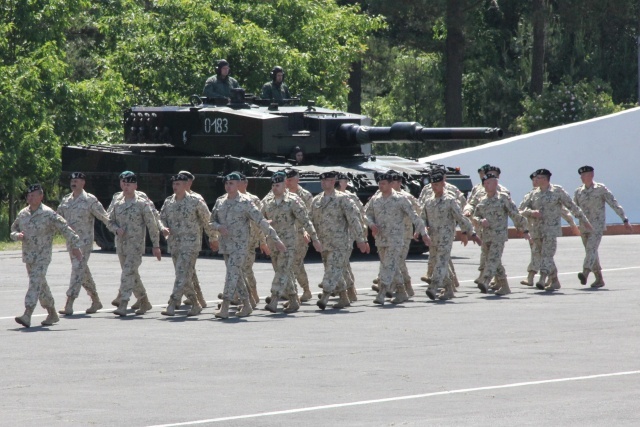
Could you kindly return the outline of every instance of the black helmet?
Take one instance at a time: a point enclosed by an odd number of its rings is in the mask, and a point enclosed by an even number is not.
[[[229,66],[229,62],[225,59],[220,59],[219,61],[218,59],[215,69],[217,74],[219,75],[223,66]]]
[[[276,76],[278,73],[282,73],[283,77],[283,82],[285,74],[283,68],[280,66],[275,66],[270,73],[272,81],[275,81],[276,77]]]

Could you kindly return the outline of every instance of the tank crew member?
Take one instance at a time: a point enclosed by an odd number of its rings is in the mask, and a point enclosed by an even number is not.
[[[417,234],[421,234],[424,242],[427,246],[431,244],[425,225],[416,212],[408,198],[398,193],[392,188],[393,174],[386,173],[379,176],[379,191],[367,204],[365,212],[365,219],[375,238],[380,258],[379,285],[379,291],[374,303],[383,305],[386,292],[393,290],[392,285],[397,285],[397,293],[392,302],[397,304],[407,301],[409,297],[403,284],[401,268],[404,262],[406,242],[405,218],[409,218]]]
[[[288,304],[284,311],[290,313],[297,311],[299,307],[297,291],[294,283],[293,272],[293,265],[300,229],[304,229],[310,236],[317,251],[322,253],[322,246],[316,234],[315,229],[309,219],[308,212],[302,200],[292,192],[287,191],[285,183],[286,176],[285,172],[277,172],[271,177],[272,185],[271,194],[263,200],[261,211],[264,216],[270,223],[288,250],[284,253],[277,249],[272,239],[266,239],[270,249],[271,259],[275,274],[272,284],[270,300],[264,309],[276,313],[279,297],[287,297]]]
[[[357,196],[357,195],[347,190],[349,179],[345,173],[339,172],[337,173],[336,190],[346,195],[355,203],[358,208],[360,213],[359,217],[363,231],[363,236],[366,243],[368,235],[368,229],[364,217],[364,206]],[[351,303],[357,301],[357,293],[355,285],[355,279],[349,262],[347,262],[345,270],[345,280],[347,284],[347,295]],[[351,236],[350,241],[352,246],[354,241],[356,240],[355,236]],[[368,247],[366,251],[370,250]]]
[[[15,318],[16,322],[28,328],[31,324],[31,317],[38,301],[48,314],[47,318],[40,323],[44,326],[50,326],[60,321],[55,309],[55,302],[46,280],[46,272],[51,261],[53,236],[57,230],[64,236],[71,250],[71,254],[79,261],[83,258],[79,246],[80,240],[64,219],[50,208],[42,203],[43,197],[43,190],[40,184],[31,184],[27,190],[26,201],[28,205],[19,212],[11,227],[10,239],[22,242],[22,259],[25,264],[29,279],[29,286],[25,298],[25,311],[23,315]]]
[[[291,160],[297,165],[300,165],[304,163],[304,153],[302,149],[298,146],[297,146],[293,148],[293,149],[290,156]]]
[[[524,202],[520,211],[523,216],[531,219],[531,237],[533,241],[533,249],[540,258],[540,278],[536,285],[538,289],[553,291],[559,288],[559,283],[557,279],[557,269],[554,262],[554,257],[557,246],[557,237],[561,235],[561,207],[565,206],[572,212],[574,216],[584,222],[585,229],[590,231],[593,229],[587,218],[579,207],[573,203],[570,197],[562,187],[550,183],[551,172],[546,169],[538,169],[534,177],[539,187],[533,191],[530,198]],[[551,278],[551,283],[545,284],[546,279]]]
[[[229,62],[224,59],[217,60],[217,63],[215,69],[216,75],[210,77],[206,80],[203,92],[203,95],[208,98],[231,98],[231,89],[240,87],[237,81],[229,75],[230,71]]]
[[[452,246],[454,240],[456,223],[460,225],[462,232],[461,242],[466,246],[470,234],[471,240],[479,244],[482,243],[475,234],[470,220],[464,216],[458,203],[452,195],[445,190],[444,174],[439,172],[431,175],[431,186],[434,194],[424,200],[423,209],[431,240],[429,260],[429,269],[432,273],[429,286],[426,292],[428,297],[433,300],[437,298],[444,300],[452,299],[454,295],[454,284],[450,273],[449,264]],[[443,291],[439,296],[437,292],[440,287],[444,287]]]
[[[195,269],[195,264],[202,245],[202,231],[203,227],[209,237],[213,238],[214,231],[209,223],[209,212],[208,208],[202,199],[188,192],[188,183],[189,177],[185,174],[179,173],[171,177],[174,194],[165,200],[160,213],[162,222],[166,227],[162,231],[167,241],[169,251],[171,255],[175,270],[175,281],[167,309],[160,313],[167,316],[175,316],[175,309],[179,304],[184,292],[192,304],[187,316],[194,316],[200,314],[202,307],[195,292],[193,276]]]
[[[363,237],[363,231],[359,219],[359,212],[357,206],[346,195],[335,191],[336,172],[328,171],[320,174],[322,192],[314,197],[311,207],[310,216],[323,247],[321,254],[324,266],[324,274],[321,285],[323,292],[321,297],[317,304],[321,310],[325,310],[331,293],[338,293],[340,298],[338,303],[334,304],[333,308],[343,308],[350,305],[346,289],[346,283],[343,276],[352,248],[351,237],[356,236],[357,245],[361,252],[366,252],[366,243]]]
[[[113,313],[119,316],[126,316],[128,302],[135,287],[139,293],[140,308],[135,314],[145,314],[151,307],[147,294],[139,275],[138,269],[142,261],[142,255],[145,251],[145,242],[146,232],[144,228],[148,229],[152,244],[152,253],[160,262],[161,252],[159,245],[159,223],[164,228],[156,218],[152,210],[151,203],[136,194],[137,186],[137,177],[132,171],[125,171],[119,175],[122,191],[122,197],[115,197],[108,211],[109,215],[110,228],[116,229],[116,251],[122,268],[120,290],[119,289],[120,302],[117,309]]]
[[[58,214],[65,218],[68,224],[78,235],[80,239],[79,246],[83,255],[83,259],[79,261],[71,255],[72,271],[65,308],[59,311],[60,314],[73,315],[73,301],[78,298],[81,287],[84,287],[92,302],[91,306],[84,312],[88,314],[93,314],[103,307],[98,294],[95,283],[88,265],[88,260],[93,248],[94,236],[94,223],[96,218],[109,227],[108,215],[103,206],[93,194],[88,193],[84,190],[86,175],[81,172],[72,172],[70,176],[70,187],[72,192],[64,196],[57,210]],[[68,249],[71,254],[71,248],[68,244]]]
[[[261,230],[270,238],[274,240],[275,247],[281,252],[285,252],[286,248],[275,231],[248,197],[238,191],[241,179],[240,174],[234,172],[225,176],[224,181],[226,194],[217,199],[210,216],[210,223],[216,231],[220,233],[219,253],[223,254],[227,270],[226,272],[222,303],[219,311],[214,314],[217,318],[227,319],[230,302],[236,293],[243,302],[242,308],[236,315],[240,317],[251,315],[252,306],[243,275],[243,271],[250,245],[250,221],[258,224]]]
[[[270,100],[281,105],[285,102],[284,101],[291,98],[288,88],[284,81],[285,74],[283,68],[279,66],[275,66],[270,73],[271,77],[271,81],[263,84],[261,98],[266,100]]]
[[[531,241],[527,227],[527,220],[521,216],[515,204],[507,194],[498,190],[498,177],[491,172],[487,172],[483,178],[484,191],[476,193],[481,194],[473,211],[473,221],[477,225],[482,242],[481,249],[481,260],[480,264],[484,266],[480,280],[475,279],[482,293],[487,293],[491,280],[495,277],[496,285],[494,289],[496,295],[508,295],[511,291],[507,279],[506,273],[501,261],[505,244],[508,239],[508,219],[510,218],[519,230],[524,231],[524,236],[527,241]]]
[[[602,268],[599,261],[598,248],[606,227],[605,208],[605,203],[609,205],[622,220],[626,229],[632,232],[632,227],[621,206],[605,185],[594,181],[594,168],[590,166],[583,166],[577,169],[583,184],[576,189],[573,198],[575,204],[581,208],[593,228],[592,230],[587,229],[581,220],[580,223],[581,236],[586,254],[583,265],[583,272],[579,273],[578,277],[582,285],[586,284],[589,273],[593,272],[596,279],[590,286],[596,289],[605,285],[602,275]]]

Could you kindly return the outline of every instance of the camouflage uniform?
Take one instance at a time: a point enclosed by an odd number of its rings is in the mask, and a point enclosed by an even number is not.
[[[557,237],[562,235],[561,226],[561,218],[562,206],[567,207],[576,218],[587,220],[580,208],[574,204],[570,197],[562,187],[550,184],[549,188],[544,191],[538,188],[532,191],[530,197],[526,198],[521,205],[520,213],[530,220],[530,231],[533,242],[533,250],[535,254],[532,259],[539,256],[541,277],[537,288],[544,288],[544,282],[547,277],[555,279],[557,275],[557,269],[553,260],[557,246]],[[531,215],[534,210],[541,211],[542,218],[535,218]]]
[[[400,269],[402,277],[402,282],[407,290],[410,290],[409,296],[412,296],[413,292],[411,284],[411,280],[406,263],[410,248],[411,240],[413,239],[414,231],[414,226],[411,220],[408,216],[404,216],[403,220],[404,228],[403,242],[404,242],[402,263]],[[421,215],[421,208],[418,200],[410,193],[404,190],[398,191],[398,194],[408,199],[417,215]]]
[[[121,237],[116,234],[115,240],[117,252],[122,269],[120,289],[119,293],[121,301],[128,301],[133,291],[139,299],[146,298],[146,290],[140,278],[138,269],[142,261],[142,255],[145,251],[146,228],[149,233],[153,247],[159,247],[159,230],[164,228],[154,213],[154,209],[149,201],[136,192],[132,200],[126,200],[122,193],[116,193],[108,210],[110,228],[116,230],[120,228],[125,229],[125,234]]]
[[[346,283],[344,279],[344,273],[352,248],[353,237],[360,243],[365,242],[363,229],[359,219],[360,215],[358,208],[348,195],[335,191],[326,197],[324,193],[317,194],[311,203],[310,217],[315,227],[323,248],[321,253],[325,270],[323,275],[322,286],[324,293],[340,292],[346,290]]]
[[[257,289],[257,283],[253,269],[256,257],[256,249],[266,242],[260,231],[260,227],[255,223],[251,221],[250,226],[250,242],[247,249],[245,262],[243,266],[243,274],[246,285],[256,303],[259,299]],[[259,211],[262,206],[261,199],[249,192],[241,193],[251,200],[251,201]]]
[[[298,232],[295,248],[295,252],[293,260],[293,274],[299,285],[305,290],[309,289],[309,280],[304,265],[304,260],[308,251],[309,245],[304,238],[304,230],[302,227]],[[313,197],[311,193],[305,189],[299,186],[295,194],[301,198],[308,212],[310,210]]]
[[[163,224],[170,229],[170,234],[167,240],[168,248],[174,264],[176,275],[173,289],[170,298],[178,304],[184,292],[191,301],[195,308],[194,313],[200,307],[199,300],[195,292],[194,283],[195,266],[202,244],[202,228],[210,238],[214,238],[214,232],[209,223],[209,211],[202,198],[187,192],[182,200],[177,200],[175,194],[166,199],[161,209],[160,214]]]
[[[233,78],[228,76],[224,80],[217,75],[209,77],[206,81],[203,91],[203,95],[208,98],[223,97],[230,98],[231,94],[231,89],[240,87],[238,82]]]
[[[95,196],[84,191],[75,199],[72,192],[64,197],[57,211],[67,222],[70,227],[77,233],[80,239],[79,246],[83,255],[82,260],[78,260],[70,254],[72,266],[70,285],[66,295],[74,299],[78,298],[81,287],[84,287],[93,302],[99,301],[97,290],[88,265],[88,260],[93,248],[94,236],[94,223],[96,218],[101,221],[109,228],[108,214]],[[71,250],[69,242],[66,249]],[[114,228],[109,231],[115,232]]]
[[[363,230],[363,237],[365,241],[367,241],[368,233],[368,228],[364,216],[364,206],[357,196],[357,195],[348,191],[344,191],[343,194],[347,195],[352,202],[358,207],[360,224]],[[349,260],[351,253],[349,255],[344,272],[344,278],[352,300],[353,301],[357,300],[357,293],[355,289],[355,279]],[[350,233],[350,247],[353,247],[353,243],[357,238]]]
[[[406,256],[405,249],[407,245],[407,232],[406,219],[408,218],[411,224],[409,229],[412,236],[413,228],[422,235],[427,235],[426,227],[416,212],[409,198],[398,192],[392,191],[391,195],[385,197],[379,192],[368,202],[365,212],[365,220],[370,227],[374,223],[378,228],[378,233],[375,238],[380,258],[380,269],[379,273],[380,283],[380,292],[383,296],[387,290],[391,290],[393,284],[397,284],[399,293],[404,294],[402,267]]]
[[[237,197],[229,199],[226,194],[217,199],[210,216],[210,223],[217,232],[222,225],[228,229],[228,236],[220,236],[220,246],[219,253],[224,255],[226,267],[225,285],[223,293],[223,299],[228,301],[233,299],[236,292],[241,300],[245,300],[249,298],[243,274],[243,269],[246,262],[248,250],[251,243],[250,228],[250,221],[255,222],[266,235],[275,241],[280,241],[276,232],[268,223],[251,200],[242,193],[238,193]]]
[[[32,213],[27,206],[19,212],[11,227],[11,240],[18,240],[19,233],[25,233],[22,242],[22,259],[25,264],[29,278],[29,287],[25,299],[25,307],[32,310],[36,306],[38,299],[44,309],[54,309],[54,300],[46,280],[46,272],[51,261],[52,251],[52,244],[55,231],[57,230],[65,237],[70,248],[79,248],[80,238],[68,225],[64,218],[43,203]]]
[[[583,269],[587,269],[593,272],[601,272],[601,267],[598,254],[598,248],[604,232],[606,228],[605,203],[609,205],[620,218],[624,221],[628,221],[625,214],[624,210],[606,186],[600,183],[594,182],[592,186],[588,188],[583,184],[575,190],[573,201],[582,210],[594,229],[590,231],[585,228],[583,222],[580,220],[580,228],[582,240],[586,254],[583,265]]]

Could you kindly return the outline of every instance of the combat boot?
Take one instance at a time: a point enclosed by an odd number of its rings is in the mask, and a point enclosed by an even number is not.
[[[245,317],[249,316],[252,312],[253,311],[250,299],[250,297],[246,297],[242,302],[241,310],[237,312],[236,311],[236,316],[239,317]]]
[[[126,300],[121,300],[119,304],[117,309],[113,311],[113,314],[123,317],[127,315],[127,311],[128,301]]]
[[[380,290],[380,288],[378,284],[375,284],[371,286],[371,289],[376,292],[379,292]]]
[[[23,315],[18,317],[15,317],[15,321],[20,324],[27,328],[31,327],[30,326],[31,321],[31,317],[33,313],[35,307],[26,307]]]
[[[584,269],[583,272],[578,273],[578,277],[580,282],[582,285],[586,285],[587,283],[588,276],[590,272],[590,270],[588,269]]]
[[[358,300],[357,296],[357,292],[355,286],[351,287],[350,286],[347,290],[347,295],[350,302],[355,302]]]
[[[87,309],[85,311],[86,314],[93,314],[97,312],[99,310],[103,308],[103,306],[101,302],[97,293],[91,293],[90,296],[92,301],[92,305]]]
[[[539,280],[536,284],[536,288],[537,288],[541,290],[545,290],[545,283],[547,278],[547,274],[541,272]]]
[[[508,282],[504,281],[504,283],[503,281],[497,290],[496,289],[495,295],[500,296],[502,296],[510,294],[511,292]]]
[[[111,306],[112,305],[116,307],[119,307],[121,299],[121,294],[122,293],[118,292],[117,297],[111,302]]]
[[[175,314],[175,308],[176,304],[175,300],[171,299],[166,309],[162,311],[161,310],[161,314],[165,316],[169,316],[173,317]]]
[[[437,293],[436,295],[437,289],[436,287],[428,286],[430,287],[426,290],[426,294],[431,300],[435,300],[437,297]]]
[[[594,274],[595,278],[596,276],[596,281],[593,282],[590,286],[590,287],[595,288],[599,288],[605,286],[605,283],[603,279],[602,272],[600,271],[595,271]]]
[[[148,296],[144,295],[146,296],[141,297],[139,301],[139,309],[134,313],[137,315],[142,315],[152,308],[152,304],[150,302],[148,298]]]
[[[193,299],[194,303],[193,305],[192,303],[191,309],[187,312],[187,316],[190,317],[198,315],[202,312],[202,307],[199,302],[197,297]]]
[[[283,311],[288,314],[293,313],[299,310],[300,306],[299,301],[298,303],[298,298],[297,294],[292,294],[294,295],[290,295],[287,306],[285,307]]]
[[[312,297],[312,293],[311,292],[308,284],[301,284],[300,286],[302,287],[303,291],[303,293],[300,299],[301,302],[305,302],[309,301]]]
[[[399,304],[404,302],[408,300],[409,296],[406,291],[404,286],[400,284],[397,288],[396,296],[390,301],[394,304]]]
[[[527,280],[524,280],[520,282],[520,284],[528,286],[533,286],[533,281],[537,272],[535,271],[529,271],[528,273]]]
[[[410,282],[408,282],[404,284],[408,297],[413,297],[415,294],[415,292]]]
[[[337,303],[333,304],[333,308],[340,309],[342,309],[350,306],[350,303],[347,291],[345,290],[339,292],[339,299]]]
[[[132,310],[136,310],[140,308],[141,307],[141,303],[143,298],[139,298],[141,299],[137,299],[136,301],[131,307]]]
[[[51,326],[56,323],[60,320],[58,315],[54,307],[51,307],[47,308],[48,315],[45,320],[44,319],[41,323],[42,326]]]
[[[449,285],[445,287],[443,291],[438,297],[439,300],[449,300],[453,298],[454,298],[454,287],[453,285]]]
[[[377,278],[373,279],[373,284],[379,284],[379,277],[375,277]]]
[[[318,307],[322,310],[324,311],[326,308],[330,295],[331,294],[327,292],[323,292],[323,293],[319,295],[319,299],[317,302]]]
[[[72,315],[73,313],[73,306],[74,298],[70,297],[68,297],[64,308],[65,309],[59,310],[59,314],[68,315]]]
[[[381,289],[378,293],[376,297],[373,302],[375,304],[384,305],[385,301],[385,293],[384,289]]]
[[[426,276],[421,276],[421,281],[428,283],[426,284],[431,284],[431,279],[425,275]]]
[[[269,311],[276,314],[277,310],[278,298],[276,294],[275,293],[270,296],[271,297],[265,298],[269,300],[265,306],[265,310]]]
[[[488,286],[487,283],[489,280],[485,281],[487,282],[480,281],[481,282],[477,282],[477,286],[482,294],[487,294],[488,290]]]
[[[230,302],[227,300],[223,300],[220,306],[220,309],[213,315],[217,318],[226,319],[228,319],[229,315],[229,310]]]
[[[195,288],[197,300],[201,308],[205,308],[207,307],[207,303],[205,298],[204,297],[200,286],[196,286]]]
[[[489,289],[494,291],[498,291],[501,287],[501,285],[496,282],[491,282],[490,287]]]
[[[259,301],[255,300],[255,299],[251,291],[248,291],[248,299],[250,303],[252,310],[256,308],[257,306],[257,302]]]
[[[187,305],[192,305],[192,300],[189,298],[188,298],[184,300],[182,304]],[[179,305],[181,305],[179,301],[178,302],[176,305],[176,308],[181,306]]]

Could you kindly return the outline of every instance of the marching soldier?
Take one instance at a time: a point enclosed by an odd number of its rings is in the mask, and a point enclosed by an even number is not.
[[[15,318],[16,322],[28,328],[31,324],[31,317],[36,305],[39,301],[42,307],[46,309],[48,314],[47,318],[40,323],[44,326],[50,326],[60,321],[55,309],[55,302],[46,280],[46,272],[51,261],[53,236],[56,230],[62,233],[71,248],[71,254],[79,261],[83,258],[79,246],[80,240],[64,219],[54,211],[42,203],[43,197],[43,191],[40,184],[33,184],[28,187],[26,199],[28,205],[19,212],[11,227],[11,240],[22,242],[22,259],[25,264],[29,278],[29,286],[25,299],[25,311],[23,315]]]
[[[234,172],[224,176],[224,182],[226,194],[218,198],[211,212],[210,223],[214,229],[220,233],[219,252],[224,255],[226,268],[225,285],[222,297],[222,303],[219,311],[215,313],[215,317],[224,319],[228,318],[230,302],[236,293],[243,302],[242,309],[235,315],[242,317],[250,315],[252,311],[252,305],[243,274],[251,239],[250,232],[250,222],[256,223],[265,234],[274,241],[274,245],[280,252],[286,252],[286,248],[274,229],[270,225],[250,199],[239,191],[241,178],[240,174]]]
[[[290,304],[283,310],[288,314],[299,310],[298,296],[293,277],[293,264],[299,233],[299,229],[304,228],[311,238],[315,248],[318,252],[322,252],[322,246],[319,241],[314,228],[309,219],[306,207],[300,198],[286,189],[285,182],[286,176],[284,172],[277,172],[271,177],[272,185],[271,194],[262,201],[261,211],[287,248],[286,252],[279,251],[272,239],[267,239],[270,251],[271,259],[275,274],[272,284],[270,300],[264,309],[276,313],[279,298],[285,296]]]
[[[593,228],[591,231],[580,221],[581,236],[586,254],[583,265],[583,272],[577,274],[582,285],[586,285],[589,273],[593,272],[596,279],[590,286],[596,289],[605,285],[602,275],[602,268],[599,261],[598,248],[606,226],[605,203],[609,205],[622,220],[626,229],[632,232],[632,227],[621,206],[605,185],[594,181],[594,168],[590,166],[583,166],[577,170],[583,184],[575,190],[573,201],[577,206],[581,208]]]
[[[552,291],[560,288],[557,279],[557,269],[553,260],[557,246],[557,237],[561,235],[561,216],[562,206],[567,207],[575,217],[580,219],[587,230],[593,229],[589,221],[580,208],[574,204],[570,197],[562,187],[550,183],[551,172],[546,169],[540,169],[535,172],[534,178],[539,186],[522,205],[521,214],[526,217],[531,219],[531,236],[533,240],[533,250],[540,259],[540,277],[536,285],[537,289]],[[552,280],[548,284],[544,284],[548,277]]]
[[[140,307],[135,314],[144,314],[152,307],[143,284],[139,275],[138,269],[142,261],[142,255],[145,251],[146,228],[149,232],[153,247],[152,252],[159,262],[161,258],[161,251],[159,245],[159,225],[163,227],[160,221],[154,214],[150,202],[136,193],[137,187],[137,177],[132,171],[125,171],[119,175],[123,196],[114,198],[108,211],[110,228],[116,230],[116,250],[122,269],[119,296],[120,300],[118,307],[113,313],[119,316],[126,316],[128,303],[134,288],[139,295]]]
[[[165,200],[160,213],[162,222],[167,226],[162,231],[167,240],[168,246],[174,265],[176,276],[172,293],[166,310],[162,311],[162,315],[175,316],[175,308],[179,305],[183,292],[192,303],[188,316],[198,315],[202,309],[194,288],[194,279],[195,265],[202,243],[202,231],[203,227],[209,238],[213,238],[214,232],[208,222],[209,216],[208,208],[202,199],[188,192],[188,178],[186,174],[179,173],[171,177],[174,194]]]
[[[59,313],[65,315],[72,315],[74,299],[78,298],[81,287],[84,287],[92,302],[91,306],[84,311],[88,314],[93,314],[103,307],[98,294],[95,283],[88,265],[88,260],[93,248],[94,236],[94,223],[96,218],[109,227],[108,215],[103,206],[93,194],[88,193],[84,190],[86,175],[81,172],[72,172],[70,176],[70,187],[72,192],[63,197],[57,211],[67,222],[70,227],[77,233],[80,239],[80,249],[83,255],[82,260],[77,260],[71,253],[71,246],[67,245],[70,255],[72,266],[71,278],[65,307]]]
[[[321,285],[323,292],[321,297],[317,303],[321,310],[325,310],[331,293],[338,293],[340,298],[338,303],[334,304],[334,308],[344,308],[350,305],[344,278],[344,273],[352,248],[351,237],[355,236],[358,248],[364,253],[366,249],[366,243],[363,237],[363,230],[359,220],[359,210],[353,201],[347,196],[342,193],[334,191],[337,173],[333,171],[320,173],[321,185],[323,192],[315,196],[312,202],[310,216],[322,245],[322,257],[325,271]]]

